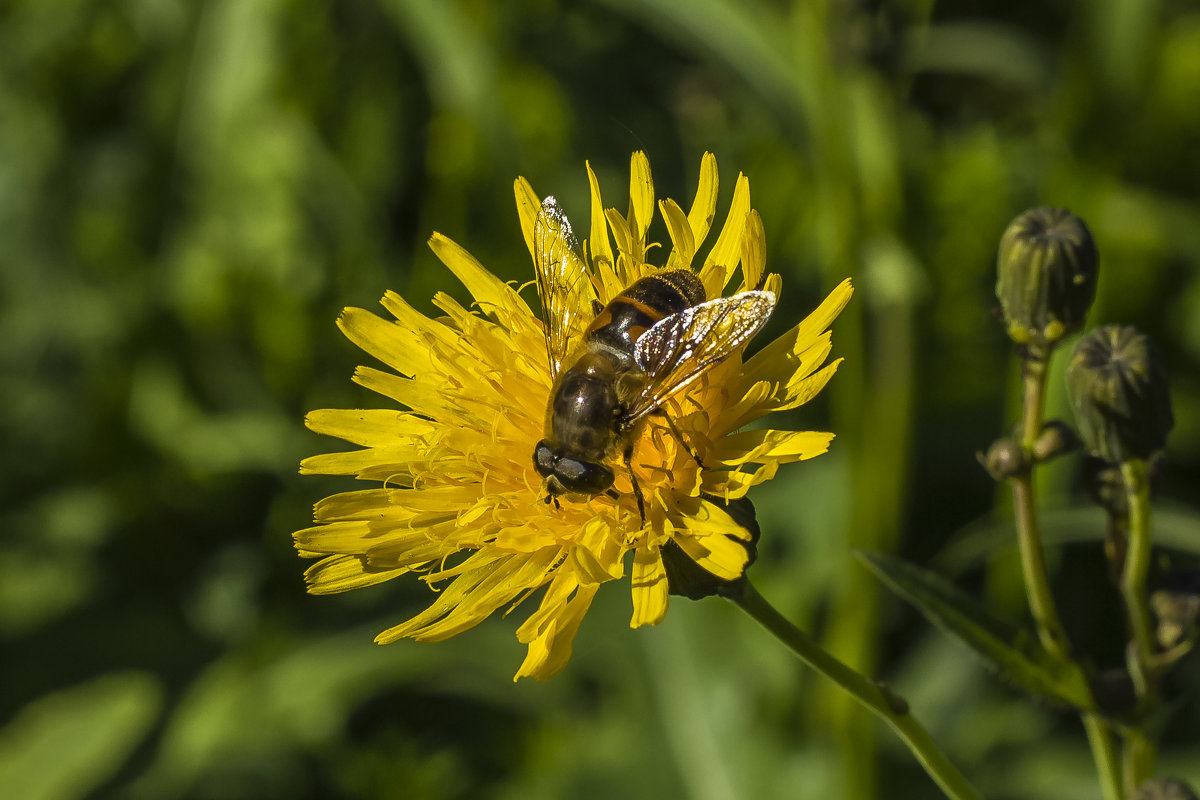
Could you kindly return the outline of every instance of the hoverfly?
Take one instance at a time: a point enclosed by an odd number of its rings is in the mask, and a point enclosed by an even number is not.
[[[701,376],[762,330],[777,301],[773,292],[757,289],[707,301],[701,280],[690,270],[664,268],[634,282],[603,307],[597,300],[571,226],[553,197],[546,197],[533,225],[533,249],[552,384],[546,411],[545,436],[535,447],[532,461],[543,478],[547,504],[566,494],[585,499],[605,492],[614,496],[612,460],[621,457],[629,473],[643,525],[645,521],[644,497],[631,467],[634,445],[648,414],[661,413],[663,401],[693,385]],[[594,317],[578,342],[570,342],[589,314]],[[674,423],[666,417],[671,430],[686,448]]]

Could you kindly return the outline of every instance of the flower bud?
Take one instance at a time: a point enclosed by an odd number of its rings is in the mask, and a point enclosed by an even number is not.
[[[1098,270],[1098,254],[1090,232],[1082,219],[1063,209],[1042,206],[1029,209],[1014,219],[1003,235],[999,247],[996,291],[1010,338],[1020,344],[1050,345],[1067,335],[1082,328],[1084,318],[1094,299]]]
[[[1067,370],[1068,387],[1080,435],[1089,452],[1111,463],[1118,463],[1131,458],[1146,459],[1165,445],[1166,437],[1174,424],[1166,373],[1157,349],[1148,337],[1129,326],[1106,325],[1093,330],[1078,342]]]
[[[986,453],[977,453],[977,458],[980,463],[994,480],[1001,481],[1009,479],[1021,474],[1028,469],[1029,464],[1026,452],[1018,442],[1011,438],[1004,437],[996,440],[989,447]]]

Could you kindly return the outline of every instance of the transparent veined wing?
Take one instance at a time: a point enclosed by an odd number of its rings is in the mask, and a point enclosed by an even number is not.
[[[594,291],[573,230],[566,216],[553,196],[547,196],[534,222],[533,235],[537,288],[542,307],[542,316],[546,339],[547,352],[552,378],[556,378],[573,342],[591,320]]]
[[[764,290],[753,290],[705,302],[659,320],[637,339],[634,346],[635,360],[646,377],[645,385],[629,404],[624,424],[629,425],[659,407],[666,398],[687,388],[706,372],[752,338],[764,327],[776,303],[774,292]]]

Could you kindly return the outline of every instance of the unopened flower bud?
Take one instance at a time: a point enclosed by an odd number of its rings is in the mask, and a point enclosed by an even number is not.
[[[1193,789],[1181,780],[1173,778],[1156,778],[1144,782],[1137,787],[1132,796],[1131,800],[1197,800],[1197,796]]]
[[[976,454],[980,463],[994,480],[1001,481],[1017,476],[1028,468],[1028,461],[1025,451],[1018,442],[1010,438],[1000,438],[993,442],[985,453]]]
[[[1072,429],[1060,420],[1053,420],[1046,423],[1033,446],[1032,452],[1035,462],[1042,463],[1061,455],[1077,449],[1079,445],[1079,438]]]
[[[1013,220],[1003,235],[999,247],[996,291],[1010,338],[1020,344],[1049,345],[1082,328],[1084,318],[1094,299],[1099,261],[1096,246],[1084,221],[1063,208],[1037,207],[1026,211]]]
[[[1067,370],[1068,387],[1081,437],[1089,452],[1115,464],[1130,458],[1146,459],[1165,445],[1166,437],[1174,424],[1166,373],[1157,349],[1148,337],[1129,326],[1106,325],[1093,330],[1078,342]]]

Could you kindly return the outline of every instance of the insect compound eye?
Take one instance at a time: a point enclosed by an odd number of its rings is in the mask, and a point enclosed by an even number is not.
[[[534,466],[538,473],[546,478],[554,472],[555,463],[557,459],[549,445],[544,439],[536,445],[534,453]]]
[[[555,471],[557,478],[568,491],[592,495],[598,494],[608,488],[613,483],[614,477],[613,471],[602,464],[577,460],[573,458],[565,457],[559,459]]]

